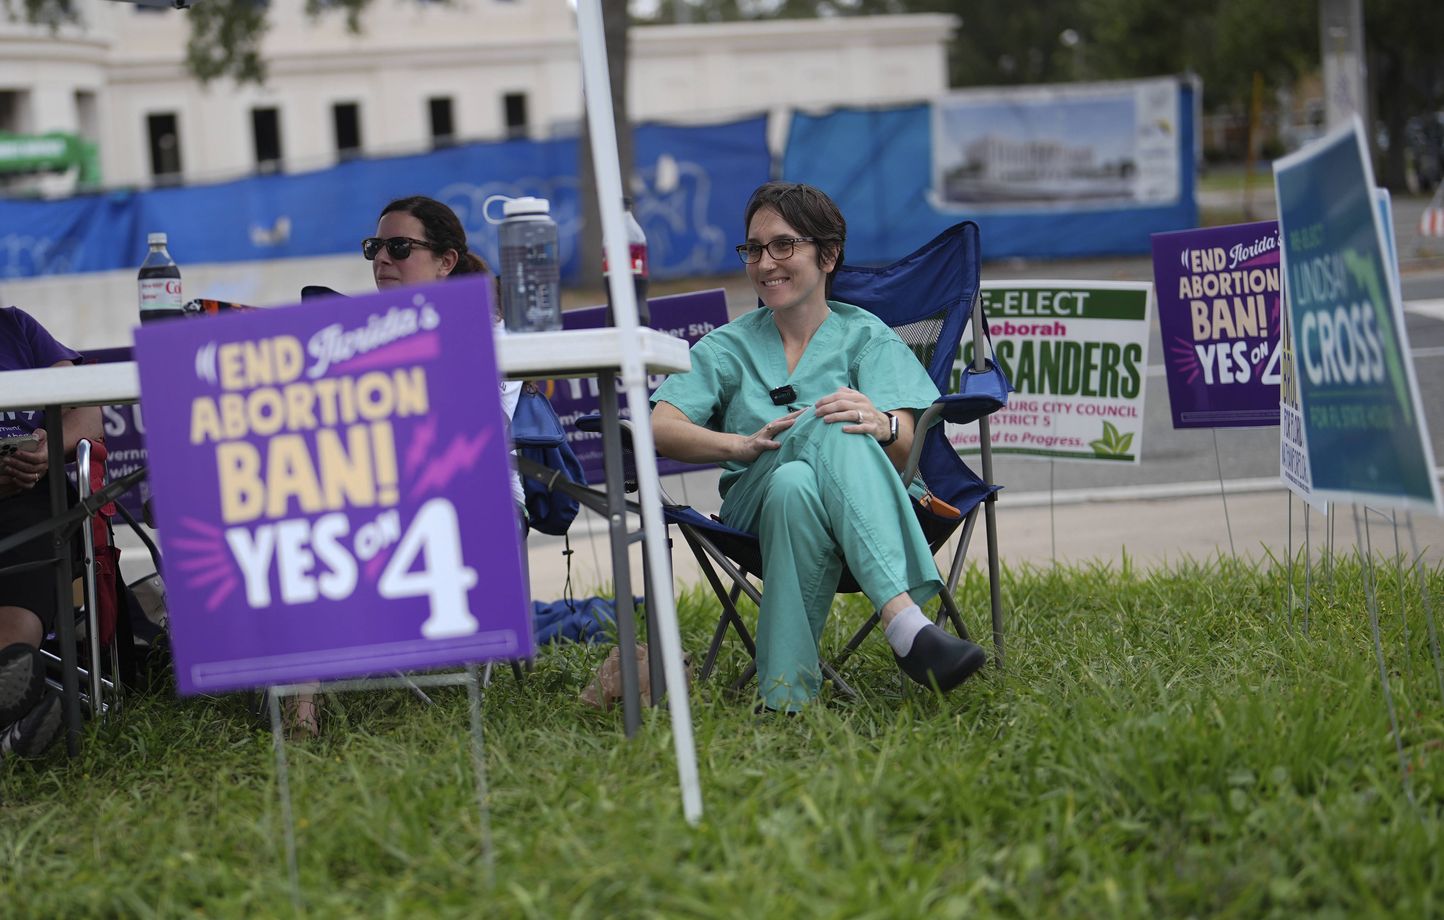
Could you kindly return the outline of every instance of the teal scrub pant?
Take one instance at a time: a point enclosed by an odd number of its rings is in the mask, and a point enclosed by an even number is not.
[[[780,439],[780,448],[761,455],[729,489],[719,515],[725,524],[759,534],[764,586],[756,640],[759,692],[769,709],[795,711],[816,696],[821,680],[818,646],[845,563],[876,608],[906,591],[921,605],[943,588],[934,560],[897,471],[876,440],[865,434],[848,434],[843,423],[828,424],[808,409]]]

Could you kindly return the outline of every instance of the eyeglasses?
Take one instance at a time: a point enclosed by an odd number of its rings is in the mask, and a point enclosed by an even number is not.
[[[816,242],[815,238],[809,237],[785,237],[775,239],[765,244],[750,242],[735,246],[738,255],[744,263],[751,264],[758,262],[764,248],[774,260],[781,261],[791,258],[793,254],[797,243]]]
[[[385,239],[379,238],[367,238],[362,241],[362,255],[368,261],[374,260],[384,244],[389,256],[394,260],[399,261],[406,260],[410,255],[414,246],[418,246],[430,250],[434,250],[434,245],[428,241],[398,236]]]

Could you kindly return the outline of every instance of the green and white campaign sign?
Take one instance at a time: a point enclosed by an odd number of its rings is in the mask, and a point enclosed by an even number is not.
[[[1150,283],[1079,281],[984,281],[980,295],[995,356],[1015,389],[1006,407],[989,417],[993,453],[1060,459],[1137,463],[1141,457],[1145,387],[1153,287]],[[948,439],[961,454],[979,451],[978,425],[947,425]],[[974,356],[970,329],[965,334],[954,375],[955,382]]]
[[[1275,172],[1286,296],[1294,359],[1289,371],[1295,376],[1312,492],[1326,500],[1365,503],[1377,506],[1426,509],[1438,514],[1441,508],[1428,435],[1397,288],[1393,280],[1361,123],[1354,123],[1277,162]]]

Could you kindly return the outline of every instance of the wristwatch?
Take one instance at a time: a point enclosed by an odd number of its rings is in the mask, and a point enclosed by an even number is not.
[[[880,446],[887,447],[893,444],[898,438],[899,423],[897,417],[894,413],[885,411],[884,414],[888,416],[889,420],[889,435],[885,440],[879,441]]]

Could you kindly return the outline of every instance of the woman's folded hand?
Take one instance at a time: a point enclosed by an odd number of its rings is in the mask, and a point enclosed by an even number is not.
[[[749,463],[755,460],[765,451],[779,449],[780,443],[774,439],[793,425],[796,419],[804,409],[798,409],[769,422],[751,436],[740,436],[740,442],[735,459],[740,462]]]

